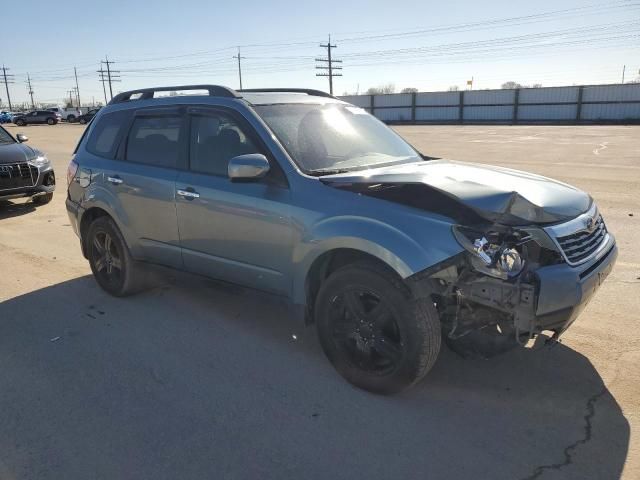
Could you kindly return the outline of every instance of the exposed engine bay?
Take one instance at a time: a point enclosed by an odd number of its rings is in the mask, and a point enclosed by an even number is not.
[[[468,252],[456,256],[440,265],[420,273],[412,277],[412,286],[423,295],[430,295],[440,315],[444,337],[452,348],[466,356],[488,357],[505,351],[525,342],[542,331],[538,324],[536,317],[538,282],[535,272],[539,267],[561,263],[563,259],[558,252],[539,244],[546,242],[541,231],[525,231],[498,225],[494,225],[483,232],[467,227],[454,227],[455,236]],[[556,337],[562,332],[557,330]]]

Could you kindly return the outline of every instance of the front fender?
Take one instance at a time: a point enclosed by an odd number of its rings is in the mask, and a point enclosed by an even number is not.
[[[415,238],[393,226],[375,219],[355,216],[341,216],[322,220],[309,229],[294,250],[293,302],[297,304],[306,304],[305,284],[308,273],[315,261],[323,254],[338,249],[353,249],[376,257],[393,269],[402,278],[406,278],[460,252],[462,248],[453,237],[450,224],[439,221],[433,221],[424,226],[429,230],[428,242],[418,242]]]

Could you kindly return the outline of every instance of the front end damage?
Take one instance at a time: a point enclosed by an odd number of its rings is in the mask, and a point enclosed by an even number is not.
[[[452,233],[463,252],[410,277],[409,282],[416,296],[431,299],[438,309],[445,338],[454,349],[470,355],[490,356],[527,341],[544,331],[551,331],[556,339],[568,328],[585,306],[613,267],[617,256],[617,247],[590,195],[567,184],[533,174],[498,167],[441,160],[431,160],[321,177],[321,181],[330,186],[447,218],[453,222]]]
[[[417,297],[427,296],[433,301],[440,315],[444,338],[454,350],[466,356],[487,358],[525,343],[544,331],[552,332],[551,339],[557,339],[574,321],[611,270],[618,254],[613,237],[608,232],[592,241],[594,250],[587,260],[579,265],[569,265],[563,251],[544,228],[519,229],[494,224],[484,230],[454,227],[456,239],[466,248],[464,252],[409,278],[409,284]]]

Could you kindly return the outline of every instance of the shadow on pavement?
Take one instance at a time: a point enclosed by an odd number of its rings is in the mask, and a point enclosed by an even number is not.
[[[0,200],[0,220],[19,216],[27,214],[32,212],[36,210],[35,205],[30,201],[23,203],[15,203],[11,201]]]
[[[561,344],[537,349],[520,349],[488,361],[464,360],[445,349],[434,369],[418,387],[393,397],[376,396],[350,387],[332,369],[317,345],[314,330],[296,323],[279,302],[241,289],[225,288],[197,278],[178,275],[172,284],[130,298],[116,299],[105,295],[88,276],[44,288],[0,303],[0,478],[201,479],[205,478],[406,479],[447,479],[620,478],[629,444],[629,426],[618,404],[587,357]]]

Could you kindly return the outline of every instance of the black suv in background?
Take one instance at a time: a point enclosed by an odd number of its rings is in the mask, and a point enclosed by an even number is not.
[[[0,200],[23,197],[31,197],[33,202],[37,204],[45,204],[51,201],[55,187],[55,174],[48,158],[40,151],[23,144],[29,139],[24,135],[20,134],[15,138],[0,126]]]
[[[24,126],[30,124],[43,124],[54,125],[58,123],[61,119],[61,115],[53,111],[43,110],[37,110],[24,114],[15,116],[13,119],[13,123],[19,126]]]
[[[101,108],[90,109],[87,113],[79,116],[77,120],[80,124],[87,124],[96,114],[100,109]]]

